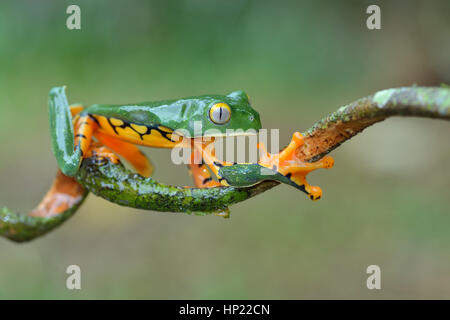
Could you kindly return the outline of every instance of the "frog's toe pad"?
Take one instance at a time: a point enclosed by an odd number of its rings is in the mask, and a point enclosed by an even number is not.
[[[311,200],[315,201],[319,200],[322,196],[322,189],[320,187],[316,186],[311,186],[308,194]]]
[[[303,135],[299,132],[295,132],[292,137],[292,139],[291,141],[296,145],[294,146],[299,147],[303,145],[304,144],[304,140]]]
[[[334,160],[331,156],[327,156],[322,159],[323,164],[323,168],[332,168],[334,165]]]

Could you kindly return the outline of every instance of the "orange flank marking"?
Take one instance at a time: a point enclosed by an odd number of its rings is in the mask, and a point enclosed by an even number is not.
[[[121,126],[125,123],[122,120],[114,118],[110,118],[110,121],[113,126]]]
[[[174,131],[169,128],[162,126],[158,126],[158,129],[165,132],[170,133],[171,133],[172,131]]]
[[[102,133],[130,143],[151,147],[166,148],[174,148],[178,143],[178,141],[171,141],[172,132],[169,128],[163,127],[148,128],[143,125],[122,122],[122,120],[100,116],[95,116],[99,123],[98,131]],[[159,131],[160,129],[166,136],[166,137]]]
[[[136,131],[141,134],[145,134],[147,131],[147,127],[145,126],[135,124],[131,124],[131,127]]]
[[[137,141],[141,140],[140,135],[136,132],[130,127],[120,128],[122,127],[116,127],[116,130],[119,136],[121,137],[130,138]]]
[[[108,147],[116,153],[121,156],[125,158],[136,170],[140,174],[146,177],[152,176],[153,168],[148,158],[141,152],[137,146],[130,143],[126,142],[105,134],[99,131],[95,131],[95,136],[100,143]]]

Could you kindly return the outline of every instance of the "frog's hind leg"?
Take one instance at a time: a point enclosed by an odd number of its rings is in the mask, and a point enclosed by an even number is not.
[[[153,167],[150,161],[139,149],[136,145],[120,140],[110,136],[98,131],[97,130],[94,134],[98,141],[112,150],[117,154],[121,156],[127,160],[136,170],[140,174],[146,177],[150,177],[153,172]]]
[[[191,161],[189,165],[190,171],[193,177],[196,187],[201,188],[209,188],[214,187],[221,186],[220,182],[213,180],[212,176],[207,167],[207,166],[203,160],[200,151],[194,148],[193,147],[191,155]],[[194,159],[201,159],[201,163],[195,163]]]
[[[221,176],[219,172],[222,167],[226,166],[230,166],[235,163],[232,163],[220,160],[216,157],[214,146],[214,142],[210,141],[205,143],[198,143],[194,142],[193,145],[192,150],[194,150],[192,154],[197,154],[198,159],[202,159],[202,164],[204,164],[201,168],[200,165],[198,171],[202,170],[202,174],[205,174],[205,180],[206,179],[214,181],[210,183],[210,187],[223,186],[229,186],[228,182]],[[211,176],[208,171],[207,166],[218,180],[218,181],[212,180]],[[209,176],[206,176],[207,172]]]
[[[92,140],[93,133],[96,129],[97,124],[87,115],[80,115],[77,119],[75,125],[75,135],[74,139],[76,148],[79,148],[81,152],[81,158],[86,157],[88,151],[90,147]]]

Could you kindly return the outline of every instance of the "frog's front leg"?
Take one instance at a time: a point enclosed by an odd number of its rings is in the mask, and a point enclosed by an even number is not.
[[[297,151],[304,143],[302,134],[298,132],[293,135],[292,140],[288,146],[278,154],[271,154],[267,152],[263,144],[258,144],[258,148],[260,152],[260,156],[258,163],[232,164],[228,166],[221,166],[219,172],[230,185],[238,187],[248,187],[265,180],[272,180],[291,185],[304,192],[313,200],[321,199],[322,191],[319,187],[309,185],[306,179],[306,175],[312,171],[321,168],[331,168],[334,162],[332,157],[327,156],[318,161],[310,163],[303,160],[297,157]]]
[[[192,174],[196,187],[201,188],[209,188],[214,187],[221,186],[220,182],[213,180],[212,176],[208,169],[206,164],[203,158],[201,151],[195,148],[191,148],[191,157],[189,165],[191,174]]]
[[[202,161],[206,166],[198,167],[207,172],[207,165],[217,178],[219,182],[215,181],[211,184],[211,186],[229,186],[228,182],[224,179],[222,177],[219,172],[221,168],[225,166],[229,166],[233,165],[233,163],[222,161],[217,158],[215,152],[214,145],[214,141],[209,141],[204,139],[195,141],[194,141],[192,149],[193,150],[193,155],[196,153],[201,156]]]

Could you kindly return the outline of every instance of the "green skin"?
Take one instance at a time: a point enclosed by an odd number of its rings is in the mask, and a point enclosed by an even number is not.
[[[169,128],[173,130],[181,130],[189,134],[189,137],[204,137],[207,130],[214,130],[223,135],[230,129],[234,130],[238,129],[247,130],[251,129],[256,130],[262,129],[259,115],[250,105],[247,95],[242,91],[236,91],[226,95],[209,95],[197,96],[173,100],[167,100],[121,105],[113,105],[97,104],[87,107],[81,114],[91,114],[120,119],[127,122],[132,123],[149,126],[161,125]],[[221,102],[226,103],[231,109],[231,116],[229,121],[223,124],[217,124],[212,121],[209,116],[209,111],[212,106]],[[196,133],[194,129],[194,122],[201,122],[201,130]]]
[[[187,137],[214,136],[226,135],[227,130],[261,130],[261,124],[259,114],[250,105],[247,94],[243,91],[239,90],[226,95],[205,95],[173,100],[168,100],[121,105],[114,105],[94,104],[83,110],[80,115],[91,114],[120,119],[127,122],[149,126],[164,126],[182,133]],[[79,147],[74,148],[74,132],[70,110],[65,93],[65,87],[54,87],[49,94],[49,108],[50,128],[52,139],[52,148],[60,169],[66,176],[76,176],[82,159]],[[291,185],[297,188],[301,188],[279,173],[262,167],[256,164],[245,164],[221,168],[219,172],[230,186],[242,187],[251,186],[264,180],[272,180]],[[210,119],[209,111],[212,106],[221,102],[227,103],[231,110],[231,116],[229,121],[223,124],[216,124]],[[201,122],[201,128],[194,128],[194,122]],[[216,132],[212,135],[207,134],[213,130]]]
[[[259,115],[249,104],[248,96],[242,91],[236,91],[226,95],[207,95],[171,100],[122,105],[110,105],[96,104],[88,107],[80,113],[80,116],[91,114],[119,119],[131,123],[148,126],[164,126],[180,133],[188,138],[197,137],[226,135],[226,131],[240,129],[246,131],[250,129],[257,131],[262,128]],[[82,160],[80,148],[74,145],[74,132],[70,110],[65,93],[65,87],[56,87],[50,90],[49,99],[49,110],[50,128],[52,140],[52,147],[59,167],[64,174],[72,177],[76,175]],[[231,108],[231,117],[225,124],[216,124],[210,119],[209,111],[212,106],[221,102],[225,103]],[[201,123],[201,127],[194,127],[196,122]],[[207,134],[214,130],[215,134]]]

